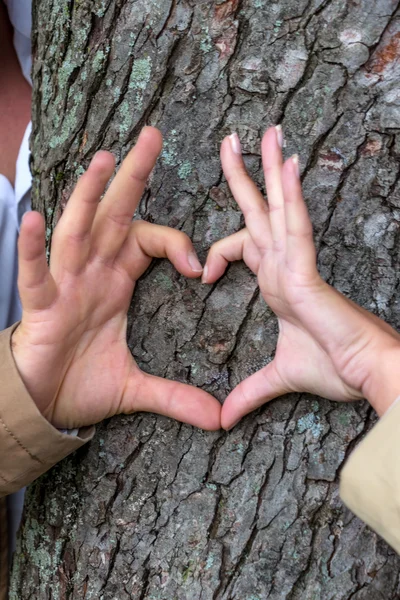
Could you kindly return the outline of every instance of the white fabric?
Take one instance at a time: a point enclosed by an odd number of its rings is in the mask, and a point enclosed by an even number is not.
[[[16,165],[16,177],[14,190],[6,177],[0,174],[0,272],[1,276],[0,293],[0,330],[4,329],[21,319],[21,308],[17,288],[17,240],[19,227],[23,214],[30,209],[30,199],[31,177],[29,166],[29,138],[32,124],[28,124],[20,149]]]
[[[9,17],[14,29],[14,45],[21,67],[24,76],[31,85],[31,67],[32,63],[31,52],[31,28],[32,24],[31,7],[31,0],[4,0],[8,10]]]
[[[17,261],[16,250],[18,231],[23,215],[30,207],[31,174],[29,168],[29,138],[32,124],[28,124],[20,149],[16,165],[15,189],[13,189],[7,178],[0,174],[0,272],[1,276],[0,285],[0,330],[4,329],[20,319],[21,309],[16,285],[17,271]],[[31,83],[30,75],[31,65],[31,0],[5,0],[11,22],[14,28],[14,46],[25,78]]]
[[[30,210],[30,199],[31,177],[29,166],[29,138],[31,130],[30,123],[25,132],[16,163],[16,173],[14,190],[6,177],[0,174],[0,322],[0,330],[8,327],[20,319],[21,315],[21,307],[17,287],[17,240],[19,227],[24,213]],[[14,45],[24,76],[31,85],[30,73],[31,69],[31,0],[5,0],[11,22],[14,28]],[[22,514],[25,490],[23,489],[7,498],[10,554],[10,560],[15,547],[16,533],[18,529]]]

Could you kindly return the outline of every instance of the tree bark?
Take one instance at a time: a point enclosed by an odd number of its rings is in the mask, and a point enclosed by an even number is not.
[[[239,229],[243,220],[221,173],[218,151],[222,136],[236,130],[242,139],[247,167],[262,188],[260,137],[267,126],[282,122],[286,139],[285,154],[299,153],[307,201],[314,225],[321,273],[339,290],[400,329],[400,225],[399,138],[400,15],[399,0],[82,0],[74,2],[39,0],[34,4],[33,203],[46,216],[48,240],[76,181],[97,149],[111,149],[120,163],[145,123],[160,127],[165,137],[165,148],[137,213],[140,218],[181,229],[191,236],[202,259],[213,242]],[[374,424],[376,417],[365,403],[340,405],[305,395],[292,395],[268,404],[228,433],[206,433],[158,416],[141,414],[113,419],[99,426],[95,440],[75,456],[68,458],[30,487],[12,571],[11,599],[133,600],[394,600],[400,597],[399,559],[389,547],[343,506],[337,492],[340,470],[353,448]],[[277,321],[260,297],[255,279],[242,264],[233,264],[218,283],[209,287],[183,278],[165,261],[154,263],[138,286],[129,316],[129,345],[139,365],[146,371],[198,385],[223,400],[235,384],[271,360],[277,336]]]

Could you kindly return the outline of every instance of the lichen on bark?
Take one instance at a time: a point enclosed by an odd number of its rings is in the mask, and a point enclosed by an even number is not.
[[[400,328],[399,281],[400,247],[399,119],[400,17],[398,0],[214,0],[101,0],[58,3],[53,0],[36,0],[34,7],[34,102],[32,139],[35,206],[45,214],[50,237],[75,182],[97,148],[108,148],[121,161],[144,123],[160,126],[165,138],[164,150],[136,216],[181,229],[191,236],[202,259],[214,241],[241,228],[242,218],[223,178],[217,152],[223,135],[237,130],[242,140],[247,168],[262,188],[260,140],[264,128],[281,121],[286,137],[285,154],[300,153],[305,194],[314,225],[320,271],[340,291]],[[344,507],[337,492],[340,470],[350,452],[376,420],[364,403],[341,405],[303,395],[293,395],[269,404],[228,433],[206,433],[152,414],[121,417],[100,425],[95,440],[77,455],[64,461],[30,487],[12,573],[11,599],[160,600],[394,600],[400,596],[399,560],[393,551]],[[219,283],[209,287],[181,278],[166,262],[155,262],[139,284],[129,316],[129,344],[138,363],[146,371],[198,385],[223,400],[234,385],[272,359],[278,323],[259,296],[256,281],[243,265],[233,264]]]

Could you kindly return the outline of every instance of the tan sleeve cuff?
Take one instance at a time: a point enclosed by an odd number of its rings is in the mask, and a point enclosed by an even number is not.
[[[342,472],[340,490],[341,496],[344,502],[353,512],[373,529],[393,547],[400,554],[400,402],[397,402],[382,418],[351,455]]]
[[[65,457],[82,446],[94,436],[95,427],[83,428],[79,431],[79,436],[69,436],[58,431],[42,416],[24,385],[16,366],[11,349],[11,335],[18,324],[0,333],[0,497],[14,492],[31,482]]]

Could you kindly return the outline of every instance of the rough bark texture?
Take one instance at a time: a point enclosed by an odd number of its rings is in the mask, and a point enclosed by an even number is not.
[[[192,237],[202,258],[212,242],[240,228],[242,220],[221,173],[217,148],[224,134],[236,130],[242,138],[248,168],[262,187],[259,140],[267,125],[282,122],[287,142],[286,153],[300,153],[305,191],[314,224],[322,275],[344,293],[400,328],[399,286],[400,242],[399,124],[400,112],[400,13],[398,0],[80,0],[73,1],[37,0],[34,12],[34,120],[32,142],[35,183],[34,202],[46,215],[49,237],[73,185],[97,148],[111,149],[121,160],[144,123],[158,125],[165,135],[165,149],[138,212],[141,218],[182,229]],[[246,419],[230,433],[206,433],[151,414],[117,418],[100,426],[94,442],[75,457],[67,459],[30,488],[12,576],[11,599],[159,600],[393,600],[400,597],[398,556],[343,506],[338,495],[338,474],[349,453],[376,420],[365,404],[339,405],[301,394],[276,401]],[[210,288],[180,277],[166,262],[155,263],[139,284],[130,315],[130,348],[144,370],[199,385],[222,400],[234,385],[271,359],[277,334],[277,322],[260,297],[254,277],[240,264],[231,266],[223,279]]]

